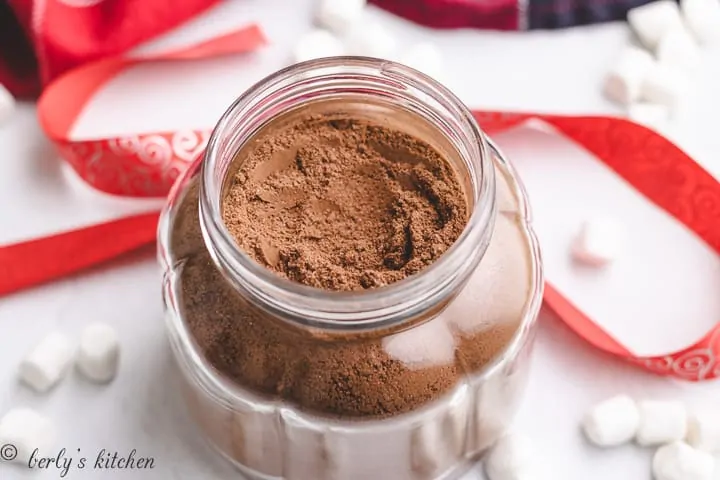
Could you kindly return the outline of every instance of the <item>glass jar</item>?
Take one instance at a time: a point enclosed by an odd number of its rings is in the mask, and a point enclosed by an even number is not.
[[[163,289],[169,338],[184,381],[183,394],[191,415],[213,446],[250,478],[308,480],[443,479],[460,477],[509,426],[522,394],[537,315],[541,303],[543,280],[538,244],[530,226],[527,198],[510,164],[480,130],[465,106],[449,91],[425,75],[393,62],[355,57],[317,60],[293,66],[267,77],[244,93],[225,113],[214,130],[203,158],[194,163],[176,183],[160,220],[159,256],[165,272]],[[440,258],[420,273],[386,286],[357,292],[331,292],[288,281],[253,261],[235,243],[222,221],[221,205],[235,152],[255,139],[264,126],[289,118],[309,105],[330,115],[334,112],[384,124],[422,139],[443,155],[459,174],[471,213],[462,235]]]

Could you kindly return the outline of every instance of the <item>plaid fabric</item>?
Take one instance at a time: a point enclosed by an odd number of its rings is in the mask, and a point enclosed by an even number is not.
[[[38,92],[40,88],[39,78],[37,72],[37,61],[29,37],[23,29],[10,6],[4,0],[0,0],[0,84],[12,92],[14,96],[25,97],[30,96]]]
[[[14,96],[35,96],[42,86],[67,71],[84,63],[119,54],[192,18],[219,1],[215,0],[0,0],[0,81]]]
[[[551,29],[621,20],[625,19],[628,10],[654,0],[371,0],[371,2],[393,13],[420,24],[436,28],[473,28],[503,30]]]
[[[516,30],[521,28],[520,0],[369,0],[374,4],[395,14],[417,23],[434,28],[471,28],[505,30]]]
[[[528,11],[528,29],[553,29],[620,20],[624,20],[629,9],[646,4],[653,0],[530,0]]]

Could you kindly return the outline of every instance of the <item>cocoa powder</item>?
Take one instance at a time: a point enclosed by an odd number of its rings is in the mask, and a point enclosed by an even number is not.
[[[387,285],[419,272],[432,263],[449,248],[461,233],[467,221],[467,207],[463,190],[450,164],[425,142],[396,130],[355,119],[330,119],[319,115],[301,118],[295,123],[266,136],[255,148],[240,151],[235,160],[240,166],[227,187],[223,205],[223,220],[239,246],[264,266],[289,279],[311,286],[331,290],[359,290]]]
[[[246,301],[221,275],[203,244],[198,218],[198,188],[195,182],[185,195],[179,210],[172,244],[174,253],[181,253],[179,306],[194,341],[212,366],[223,375],[243,386],[257,392],[286,399],[306,410],[331,416],[368,417],[386,416],[410,411],[435,399],[455,386],[461,375],[456,363],[415,370],[388,356],[379,340],[328,342],[313,340],[274,320]]]
[[[372,288],[398,281],[429,266],[455,241],[465,225],[468,209],[457,177],[448,162],[426,143],[403,133],[363,121],[307,117],[302,121],[264,135],[261,131],[245,151],[239,152],[223,201],[223,219],[239,245],[259,263],[293,281],[325,289],[350,290]],[[473,333],[457,333],[455,360],[417,368],[390,356],[379,338],[348,339],[332,342],[313,339],[262,312],[235,290],[218,271],[203,241],[198,214],[198,185],[195,177],[181,199],[172,224],[171,254],[178,267],[178,306],[195,344],[215,370],[244,388],[287,401],[303,409],[325,415],[351,417],[382,417],[410,411],[429,403],[453,389],[463,377],[481,368],[501,351],[516,332],[519,316]]]

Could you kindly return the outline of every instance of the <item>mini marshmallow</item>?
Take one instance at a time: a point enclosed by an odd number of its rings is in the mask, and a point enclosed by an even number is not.
[[[331,33],[324,30],[316,29],[306,34],[298,41],[293,52],[293,58],[297,63],[315,59],[327,57],[340,56],[345,53],[344,47],[341,41]]]
[[[536,478],[537,468],[534,450],[532,443],[529,438],[523,435],[515,433],[510,433],[499,439],[488,453],[484,459],[484,466],[487,477],[491,480],[523,480]]]
[[[662,64],[655,64],[650,70],[645,78],[640,90],[640,98],[645,101],[651,103],[662,104],[673,110],[677,108],[681,102],[682,98],[686,95],[689,89],[689,81],[687,77],[681,70]]]
[[[38,449],[39,453],[47,455],[51,453],[47,450],[52,447],[56,433],[52,422],[30,408],[18,408],[10,411],[0,419],[0,447],[11,445],[16,449],[17,456],[14,461],[27,464],[34,450]],[[3,452],[4,458],[7,459],[7,455],[15,452]]]
[[[106,383],[110,381],[116,376],[119,364],[120,354],[120,345],[116,331],[110,326],[103,324],[94,324],[85,328],[81,335],[76,364],[79,371],[90,380],[100,383]]]
[[[665,128],[670,116],[670,112],[667,106],[663,105],[647,103],[635,103],[630,106],[628,110],[628,117],[632,120],[647,127],[657,130],[661,130]]]
[[[658,61],[663,64],[676,68],[691,72],[697,69],[701,63],[702,59],[700,50],[696,42],[688,31],[684,28],[677,28],[671,30],[664,34],[659,43],[656,54]]]
[[[596,218],[584,222],[581,227],[574,241],[572,248],[572,256],[578,261],[587,265],[600,267],[612,262],[618,255],[621,248],[622,232],[621,226],[617,222],[610,218]]]
[[[436,79],[440,79],[444,76],[443,57],[441,52],[437,46],[429,42],[417,43],[400,57],[399,62],[417,70],[427,75]]]
[[[709,453],[696,450],[680,440],[661,447],[656,452],[653,458],[652,469],[655,480],[712,480],[715,463],[713,458]]]
[[[16,103],[14,97],[10,93],[4,86],[0,84],[0,125],[7,121],[11,117],[14,112],[16,107]]]
[[[350,55],[355,55],[372,57],[384,59],[389,59],[394,56],[397,48],[397,43],[395,39],[382,25],[375,23],[358,25],[350,31],[345,40],[346,49]]]
[[[637,406],[633,399],[625,395],[618,395],[602,402],[593,407],[586,415],[582,423],[582,427],[586,436],[593,444],[603,447],[616,446],[630,441],[636,434],[639,423],[639,414]]]
[[[627,19],[630,25],[635,32],[642,43],[649,49],[654,51],[657,47],[662,37],[669,31],[675,28],[683,28],[683,23],[678,4],[673,0],[658,0],[630,10],[627,15]]]
[[[618,58],[606,77],[603,89],[605,95],[611,100],[623,105],[627,105],[633,102],[639,98],[641,91],[641,87],[647,74],[655,62],[653,58],[647,51],[631,46],[626,48]]]
[[[685,23],[692,34],[699,43],[708,44],[715,42],[720,41],[720,3],[716,0],[680,0],[680,7]]]
[[[315,17],[317,24],[338,34],[349,30],[361,17],[368,0],[321,0],[317,9]]]
[[[638,402],[638,408],[640,415],[640,422],[636,436],[637,443],[642,446],[649,446],[660,445],[684,439],[687,431],[687,412],[685,407],[682,402],[676,401],[665,401],[647,400]]]
[[[57,384],[67,371],[73,357],[74,352],[70,342],[65,335],[56,332],[48,335],[35,346],[20,364],[18,373],[21,381],[38,392],[43,393],[48,391]]]
[[[720,412],[716,411],[701,411],[693,412],[689,417],[688,421],[687,442],[693,447],[697,449],[713,453],[720,452]]]

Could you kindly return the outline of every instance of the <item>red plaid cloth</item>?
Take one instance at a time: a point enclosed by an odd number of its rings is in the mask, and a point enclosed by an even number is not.
[[[625,19],[628,9],[648,3],[653,0],[369,0],[382,8],[420,24],[436,28],[475,28],[505,30],[549,29],[620,20]]]
[[[71,68],[86,62],[121,53],[143,41],[174,27],[214,4],[220,0],[0,0],[0,82],[17,96],[36,95],[44,84]],[[507,30],[520,30],[544,28],[558,28],[623,19],[628,9],[646,3],[651,0],[370,0],[380,7],[418,23],[437,28],[473,28]]]
[[[121,53],[150,38],[175,27],[216,3],[217,0],[0,0],[0,82],[18,97],[36,95],[42,86],[66,71],[80,64]]]

